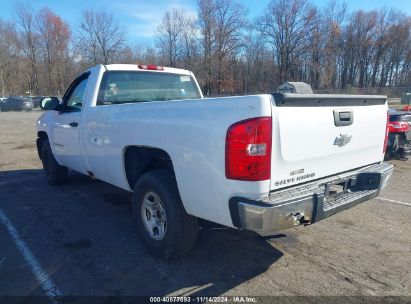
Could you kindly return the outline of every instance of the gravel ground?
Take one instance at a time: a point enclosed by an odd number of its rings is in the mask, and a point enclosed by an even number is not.
[[[0,208],[6,214],[41,266],[63,294],[73,296],[95,295],[106,296],[142,295],[241,296],[407,296],[400,301],[411,301],[411,226],[409,222],[411,211],[410,183],[411,179],[411,161],[393,161],[395,171],[392,181],[379,197],[389,200],[374,199],[313,225],[281,231],[272,236],[260,237],[255,234],[203,223],[195,248],[182,260],[169,262],[156,260],[148,255],[137,237],[131,217],[129,193],[72,172],[68,185],[53,187],[48,185],[42,171],[35,146],[35,123],[40,111],[28,113],[0,112]],[[13,241],[0,221],[0,296],[15,295],[44,295],[42,288]]]

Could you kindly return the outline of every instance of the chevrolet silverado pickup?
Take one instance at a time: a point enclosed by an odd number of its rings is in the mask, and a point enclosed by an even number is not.
[[[387,105],[385,96],[277,93],[234,97],[204,98],[195,77],[190,71],[151,65],[95,65],[73,81],[61,101],[53,97],[42,99],[42,108],[47,110],[37,121],[37,149],[49,183],[54,185],[68,181],[68,168],[132,192],[132,209],[140,237],[152,254],[164,258],[181,256],[193,246],[197,235],[198,218],[229,226],[265,234],[291,227],[313,223],[377,196],[392,175],[393,166],[383,161],[387,140]]]

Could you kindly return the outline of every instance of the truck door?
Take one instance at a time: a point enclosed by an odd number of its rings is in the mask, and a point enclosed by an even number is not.
[[[85,73],[73,81],[63,98],[63,110],[56,118],[54,126],[53,139],[54,150],[58,157],[60,164],[82,173],[86,171],[84,160],[81,154],[80,139],[81,119],[84,100],[88,81],[89,73]]]

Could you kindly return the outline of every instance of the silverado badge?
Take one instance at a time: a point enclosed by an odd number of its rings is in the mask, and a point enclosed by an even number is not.
[[[345,145],[351,141],[352,135],[342,134],[340,134],[340,136],[335,138],[334,143],[334,145],[338,145],[336,146],[341,147]]]

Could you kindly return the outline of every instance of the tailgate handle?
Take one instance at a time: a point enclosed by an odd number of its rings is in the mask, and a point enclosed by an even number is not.
[[[353,111],[350,109],[341,109],[339,110],[335,110],[333,111],[334,115],[334,120],[335,126],[348,126],[352,124],[353,122]]]

